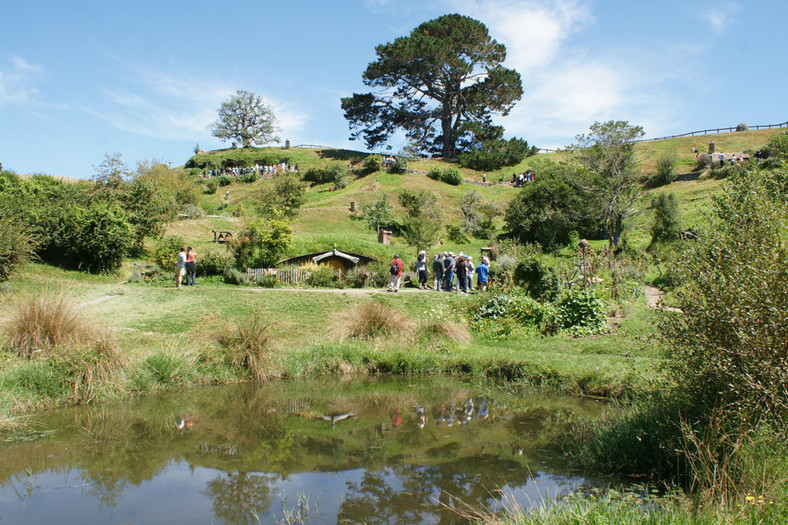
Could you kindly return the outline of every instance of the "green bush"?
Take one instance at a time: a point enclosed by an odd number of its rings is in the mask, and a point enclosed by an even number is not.
[[[10,219],[4,218],[0,218],[0,282],[7,280],[16,267],[30,260],[33,254],[32,238],[23,230],[21,225]]]
[[[252,171],[246,174],[245,174],[240,177],[240,181],[244,183],[251,183],[256,182],[258,177],[256,172]]]
[[[316,270],[312,271],[306,282],[309,286],[315,287],[334,288],[342,288],[343,284],[340,273],[329,266],[325,265],[321,265]]]
[[[711,174],[712,178],[718,180],[725,179],[734,174],[741,174],[746,172],[746,168],[738,164],[733,165],[727,164],[721,168],[717,167],[712,169]]]
[[[161,239],[157,242],[152,255],[154,263],[160,268],[167,272],[174,272],[176,268],[177,256],[181,247],[185,246],[185,242],[181,237],[175,236],[168,236]]]
[[[549,325],[554,315],[553,308],[548,304],[541,303],[520,292],[512,291],[483,294],[468,306],[469,323],[471,331],[494,337],[506,337],[523,328],[535,333],[542,333],[549,330]]]
[[[124,257],[131,245],[133,237],[133,231],[124,211],[117,205],[94,201],[87,209],[73,208],[62,231],[68,255],[76,267],[92,273],[115,273],[120,267]]]
[[[347,174],[347,169],[344,164],[335,162],[326,165],[311,167],[303,174],[303,180],[316,184],[332,183],[335,184],[343,179],[346,180]]]
[[[529,147],[528,142],[522,139],[514,138],[507,141],[502,139],[484,141],[481,146],[470,151],[457,155],[460,166],[480,171],[493,171],[505,166],[510,166],[518,164],[528,156],[536,154],[539,148]]]
[[[219,185],[219,183],[216,178],[211,178],[206,181],[204,192],[207,194],[212,195],[216,193]]]
[[[365,158],[362,165],[362,169],[363,173],[368,174],[383,170],[382,169],[383,163],[382,156],[379,154],[371,154]]]
[[[427,174],[429,178],[443,182],[452,185],[460,185],[463,181],[462,173],[457,168],[433,168]]]
[[[665,155],[658,158],[656,162],[657,173],[652,179],[655,185],[665,185],[670,184],[676,180],[676,168],[677,160],[675,155],[671,154],[672,155]]]
[[[651,230],[652,236],[652,244],[662,241],[666,241],[677,240],[682,230],[682,223],[681,212],[678,201],[673,193],[669,194],[661,193],[653,200],[652,206],[654,209],[654,223]]]
[[[788,308],[788,251],[785,247],[785,221],[788,214],[785,192],[788,170],[773,172],[753,169],[743,174],[734,174],[725,181],[722,192],[715,198],[708,228],[696,241],[684,243],[684,250],[673,265],[683,286],[675,293],[676,306],[684,312],[681,316],[667,315],[662,329],[669,351],[672,373],[689,399],[710,408],[720,406],[746,426],[755,421],[771,422],[784,428],[788,421],[788,398],[785,394],[785,386],[788,382],[788,362],[785,349],[788,338],[788,325],[785,321]]]
[[[224,276],[224,282],[228,284],[239,285],[243,285],[247,284],[247,280],[245,274],[238,270],[234,268],[230,267],[226,267],[223,272]]]
[[[197,275],[205,276],[218,275],[223,275],[225,268],[233,266],[234,260],[232,253],[225,249],[220,251],[208,251],[204,254],[200,254],[196,259],[196,271]]]
[[[530,256],[520,262],[514,270],[513,279],[516,285],[523,287],[528,295],[540,301],[552,301],[559,293],[561,289],[561,282],[558,269],[546,257],[540,256]]]
[[[556,304],[556,323],[571,334],[581,336],[607,333],[609,329],[606,319],[607,313],[604,304],[593,289],[584,289],[577,286],[563,294]]]
[[[199,206],[195,204],[187,204],[181,208],[180,213],[190,219],[196,219],[204,217],[206,215],[205,211]]]
[[[231,178],[224,175],[223,175],[218,178],[218,184],[223,187],[228,185],[231,184],[232,180]]]

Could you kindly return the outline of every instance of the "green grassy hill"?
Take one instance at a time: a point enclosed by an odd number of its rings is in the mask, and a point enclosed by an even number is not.
[[[363,176],[350,174],[350,184],[342,190],[332,192],[326,183],[308,188],[306,203],[293,227],[295,244],[292,255],[331,249],[336,244],[338,249],[385,259],[397,251],[415,257],[415,249],[396,236],[389,247],[378,244],[376,233],[350,211],[351,201],[361,203],[388,192],[397,215],[403,215],[396,196],[404,189],[425,189],[435,194],[445,224],[463,225],[459,199],[469,190],[477,190],[485,200],[496,202],[504,208],[518,190],[508,184],[512,173],[533,169],[538,173],[539,167],[549,161],[561,162],[569,160],[569,153],[561,151],[527,158],[518,165],[487,173],[488,185],[465,183],[457,187],[429,179],[424,174],[432,168],[458,167],[437,158],[412,161],[409,166],[410,173],[395,175],[383,171]],[[213,245],[213,229],[241,229],[244,217],[254,213],[253,201],[256,193],[272,180],[261,179],[253,183],[234,182],[211,195],[201,194],[200,205],[212,215],[224,204],[221,218],[215,217],[178,221],[170,225],[168,234],[181,236],[189,243],[203,250]],[[667,155],[676,156],[679,174],[691,173],[695,167],[694,147],[704,151],[711,139],[715,142],[717,150],[730,153],[751,152],[761,148],[779,129],[727,133],[642,142],[636,146],[645,178],[654,175],[657,158]],[[207,163],[218,166],[228,159],[253,164],[258,161],[273,163],[283,159],[297,165],[302,173],[311,167],[338,161],[352,168],[358,167],[367,154],[348,150],[297,148],[253,148],[244,150],[219,150],[195,155],[186,163],[187,167]],[[636,248],[643,248],[649,241],[648,227],[650,220],[649,204],[654,195],[662,191],[671,191],[679,198],[685,220],[690,227],[698,221],[711,196],[720,189],[720,182],[701,177],[697,180],[689,180],[646,190],[641,203],[641,213],[629,221],[630,241]],[[444,239],[444,245],[432,248],[477,254],[482,246],[489,244],[488,240],[472,239],[467,244],[458,244]],[[466,181],[481,183],[483,173],[459,167]],[[230,200],[223,199],[229,189]]]

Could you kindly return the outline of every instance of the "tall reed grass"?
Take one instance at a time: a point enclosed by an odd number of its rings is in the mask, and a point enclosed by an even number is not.
[[[333,318],[329,330],[329,334],[337,338],[341,343],[350,339],[373,339],[379,337],[406,339],[412,337],[417,324],[409,316],[389,306],[375,302],[369,302],[338,312]]]
[[[216,334],[216,338],[220,345],[228,352],[227,357],[231,366],[234,368],[246,371],[254,381],[265,381],[269,376],[267,365],[273,345],[272,328],[273,324],[265,321],[262,312],[253,312],[248,316],[230,323]]]
[[[1,327],[8,346],[25,362],[9,366],[0,375],[0,383],[12,392],[17,413],[57,403],[77,404],[112,398],[124,391],[126,363],[113,336],[108,330],[93,323],[79,310],[79,306],[63,292],[45,292],[39,295],[22,298],[13,307],[10,317]]]

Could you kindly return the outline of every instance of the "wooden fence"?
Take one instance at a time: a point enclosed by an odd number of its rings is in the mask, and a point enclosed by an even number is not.
[[[267,276],[274,276],[278,282],[289,284],[294,284],[306,282],[311,275],[311,271],[302,270],[298,268],[284,268],[280,269],[274,268],[250,268],[246,270],[246,278],[252,282],[258,282]]]
[[[675,135],[656,138],[642,139],[638,140],[638,142],[658,141],[661,140],[676,138],[699,135],[706,135],[712,133],[733,132],[737,130],[737,126],[731,127],[710,129],[694,131],[682,134]],[[788,121],[778,124],[748,126],[748,130],[754,130],[778,128],[788,127]]]

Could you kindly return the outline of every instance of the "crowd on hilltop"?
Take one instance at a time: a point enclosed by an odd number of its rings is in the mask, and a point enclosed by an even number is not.
[[[528,170],[522,173],[513,173],[512,178],[512,184],[517,187],[522,186],[528,182],[534,182],[535,174],[532,170]]]
[[[383,169],[388,169],[392,166],[397,163],[397,157],[395,156],[383,156],[382,161],[382,165]]]
[[[209,178],[225,176],[228,177],[239,177],[253,173],[259,176],[271,176],[290,172],[292,173],[299,172],[299,168],[297,163],[293,165],[286,162],[270,165],[262,165],[256,164],[250,167],[230,167],[211,169],[204,169],[200,174],[200,178]]]
[[[477,275],[477,289],[483,292],[487,290],[490,260],[483,254],[479,266],[474,266],[472,257],[461,252],[456,255],[452,252],[437,253],[430,264],[426,251],[421,250],[418,255],[416,269],[418,275],[419,289],[428,290],[467,293],[473,289],[473,274]],[[389,286],[388,291],[395,292],[399,290],[403,264],[399,256],[395,255],[391,265]],[[430,278],[430,266],[432,271],[432,285],[428,285]]]

